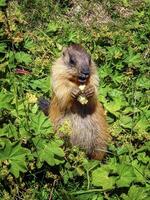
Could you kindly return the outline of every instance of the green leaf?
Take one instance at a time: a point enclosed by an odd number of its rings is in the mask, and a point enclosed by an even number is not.
[[[136,87],[142,87],[140,88],[150,89],[150,84],[149,77],[147,77],[144,75],[142,76],[141,77],[137,79],[136,83]]]
[[[14,138],[18,138],[18,136],[16,128],[12,123],[8,123],[10,124],[4,124],[2,129],[1,127],[0,130],[0,136],[5,136],[9,138],[14,137]]]
[[[143,144],[145,145],[143,145],[139,148],[134,151],[134,154],[136,154],[140,152],[144,152],[145,150],[145,152],[149,151],[150,143],[150,141],[148,141]]]
[[[25,172],[27,170],[26,157],[30,151],[23,147],[22,147],[20,143],[16,142],[12,143],[8,140],[5,140],[5,144],[4,148],[0,149],[0,161],[8,161],[10,165],[10,171],[16,178],[19,177],[20,172]]]
[[[134,185],[132,186],[131,186],[128,192],[129,193],[122,198],[125,200],[149,200],[149,198],[148,189],[140,187]]]
[[[119,101],[117,102],[112,101],[108,103],[106,103],[104,104],[106,109],[111,113],[115,115],[117,118],[119,116],[119,112],[117,112],[121,109],[121,105]]]
[[[14,99],[15,104],[16,108],[17,109],[11,109],[11,114],[16,117],[18,117],[18,113],[20,117],[26,117],[26,112],[25,108],[26,110],[25,105],[23,101],[19,101],[15,102],[17,100]]]
[[[6,0],[0,0],[0,5],[1,7],[6,6]]]
[[[16,68],[15,61],[15,53],[13,51],[9,51],[8,53],[9,63],[8,61],[9,65],[10,70],[12,68]]]
[[[51,148],[50,144],[47,144],[45,145],[43,150],[41,149],[40,153],[39,151],[39,156],[40,162],[46,161],[50,166],[54,166],[56,163],[55,162],[54,155],[51,151],[51,150],[50,146]]]
[[[133,119],[130,117],[126,115],[122,115],[121,117],[120,115],[119,123],[122,127],[126,128],[130,128],[131,129],[133,125]]]
[[[5,72],[6,67],[8,66],[8,61],[5,62],[1,63],[0,64],[0,71]]]
[[[149,117],[148,119],[147,117],[143,115],[139,120],[134,127],[134,131],[138,132],[139,134],[142,133],[146,132],[147,130],[147,133],[150,127]]]
[[[114,187],[115,183],[115,177],[111,176],[109,176],[109,171],[107,169],[103,168],[99,168],[95,170],[94,170],[92,174],[92,184],[95,186],[102,187],[102,188],[107,190],[108,189],[112,189]]]
[[[122,49],[119,48],[115,46],[110,46],[112,47],[107,47],[108,51],[108,57],[110,57],[110,59],[115,58],[116,59],[120,59],[122,56]]]
[[[108,74],[111,74],[113,70],[112,69],[110,66],[110,65],[105,64],[105,65],[100,67],[99,72],[99,76],[104,79],[106,77],[110,75]]]
[[[24,52],[17,52],[15,55],[15,57],[18,63],[24,63],[28,65],[29,64],[32,62],[32,59],[31,55],[28,54]]]
[[[116,89],[112,89],[111,92],[109,89],[109,93],[108,91],[110,97],[112,100],[108,102],[104,102],[104,104],[106,108],[109,112],[113,114],[117,117],[119,117],[119,113],[118,111],[124,107],[127,106],[127,103],[124,96],[122,92]]]
[[[136,176],[136,180],[134,181],[139,182],[140,182],[144,184],[146,181],[145,174],[146,166],[139,164],[138,160],[137,159],[132,161],[132,165],[134,169],[134,172]]]
[[[0,43],[0,53],[5,53],[7,51],[5,49],[7,48],[7,44],[5,43]]]
[[[139,53],[135,53],[133,49],[131,48],[129,48],[129,53],[126,58],[125,61],[126,62],[127,62],[129,66],[136,66],[140,65],[142,61],[141,57]]]
[[[52,127],[50,123],[50,120],[43,114],[45,113],[39,112],[35,115],[36,114],[31,115],[31,124],[30,124],[36,135],[41,134],[46,135],[50,135],[48,134],[53,133]]]
[[[31,40],[27,38],[25,41],[24,48],[28,49],[29,50],[31,51],[29,52],[35,53],[36,51],[36,46],[33,40]]]
[[[83,166],[86,171],[89,171],[93,169],[98,165],[99,165],[99,161],[95,160],[89,161],[91,160],[84,160]]]
[[[141,152],[143,153],[139,153],[137,157],[137,159],[145,164],[149,162],[150,162],[150,157],[146,155],[146,152]]]
[[[40,166],[42,165],[45,160],[50,166],[58,165],[64,162],[64,160],[62,159],[64,156],[64,152],[60,146],[60,144],[63,144],[57,140],[53,140],[50,142],[46,140],[39,138],[41,137],[36,137],[32,139],[34,140],[33,141],[37,149],[37,154],[39,165]]]
[[[117,171],[117,172],[119,175],[118,179],[116,181],[117,186],[120,187],[129,187],[131,183],[135,180],[136,177],[134,171],[134,167],[133,169],[132,165],[122,164],[118,164]]]
[[[129,151],[129,145],[125,145],[117,148],[117,153],[118,155],[122,155],[128,153]]]
[[[35,80],[31,81],[30,85],[32,88],[32,89],[36,90],[37,89],[41,89],[44,93],[49,92],[50,88],[50,77],[46,77],[46,78]]]
[[[10,109],[11,107],[11,105],[10,104],[13,98],[13,96],[11,94],[7,93],[0,92],[0,109]]]
[[[50,145],[49,143],[49,147],[50,147],[52,152],[56,155],[60,157],[64,157],[64,151],[60,148],[58,147],[60,146],[58,142],[57,144],[57,141],[51,141]]]
[[[54,22],[50,22],[48,25],[47,30],[48,34],[50,31],[52,33],[57,32],[60,28],[60,24]]]

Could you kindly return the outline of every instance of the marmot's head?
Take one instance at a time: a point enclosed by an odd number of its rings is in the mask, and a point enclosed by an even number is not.
[[[64,49],[63,54],[63,58],[64,62],[67,67],[69,75],[73,75],[71,76],[77,79],[79,83],[85,83],[89,78],[91,74],[91,57],[82,46],[77,44],[74,44]]]

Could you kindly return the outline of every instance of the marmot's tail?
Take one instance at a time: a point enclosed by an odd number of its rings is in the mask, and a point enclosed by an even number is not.
[[[41,110],[42,110],[45,115],[48,116],[49,114],[48,110],[49,111],[50,102],[46,99],[44,97],[40,97],[38,100],[38,105],[40,109]]]

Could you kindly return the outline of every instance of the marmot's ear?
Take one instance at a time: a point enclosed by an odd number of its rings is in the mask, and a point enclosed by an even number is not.
[[[63,49],[62,57],[63,55],[63,60],[66,65],[68,65],[69,61],[69,54],[68,49],[69,48],[65,47]]]
[[[62,53],[64,57],[65,56],[68,48],[67,47],[63,47]]]

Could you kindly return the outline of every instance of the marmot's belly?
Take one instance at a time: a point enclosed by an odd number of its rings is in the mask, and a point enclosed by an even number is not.
[[[72,134],[71,132],[70,140],[72,144],[72,145],[79,146],[84,149],[88,152],[92,151],[94,147],[94,144],[99,132],[100,132],[98,124],[94,119],[94,116],[92,115],[88,115],[85,117],[84,118],[82,117],[78,114],[74,114],[70,113],[72,114],[68,114],[65,118],[71,122]]]

